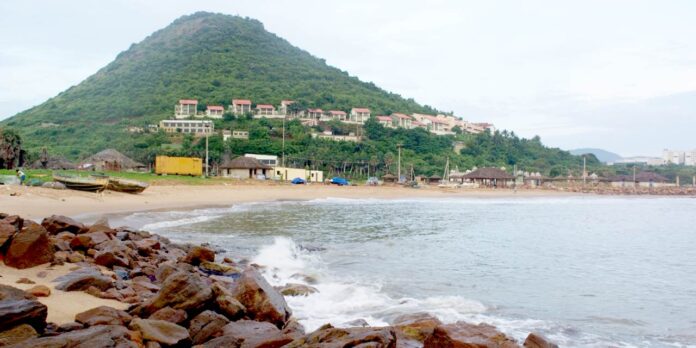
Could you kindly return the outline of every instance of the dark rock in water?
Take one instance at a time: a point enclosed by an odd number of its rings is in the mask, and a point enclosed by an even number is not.
[[[90,267],[85,267],[59,277],[53,280],[59,283],[55,287],[56,289],[66,291],[78,291],[85,290],[91,286],[103,291],[113,286],[113,281],[111,278],[104,275],[97,269]]]
[[[307,296],[314,293],[319,292],[316,288],[307,285],[296,283],[289,283],[284,286],[280,287],[279,291],[282,295],[287,296]]]
[[[35,338],[24,341],[12,348],[29,348],[78,347],[82,348],[93,347],[138,347],[138,344],[132,341],[136,338],[133,333],[123,326],[109,325],[97,325],[89,328],[62,333],[58,336]]]
[[[506,348],[516,348],[520,347],[515,341],[499,331],[495,327],[485,324],[475,325],[463,322],[459,322],[452,324],[440,325],[435,328],[430,336],[425,339],[424,344],[424,348],[457,347],[483,347]]]
[[[189,335],[194,345],[203,343],[213,338],[218,336],[224,326],[229,323],[229,320],[225,317],[219,314],[209,310],[206,310],[201,313],[192,319],[189,325]]]
[[[177,309],[182,309],[188,311],[194,311],[202,309],[213,296],[211,288],[196,274],[192,274],[184,272],[177,272],[167,277],[161,288],[155,296],[142,305],[141,311],[145,314],[149,314],[168,306]]]
[[[412,314],[407,314],[399,316],[393,320],[392,324],[397,332],[397,337],[401,340],[402,338],[406,339],[410,339],[422,342],[429,336],[431,335],[435,327],[442,324],[440,320],[433,316],[427,313],[414,313]]]
[[[259,272],[252,268],[247,268],[235,283],[231,293],[246,309],[246,313],[249,318],[259,321],[267,321],[272,323],[281,329],[290,317],[292,313],[283,296],[266,281]]]
[[[282,331],[270,323],[247,320],[240,320],[227,324],[223,329],[223,336],[217,339],[221,341],[224,336],[227,339],[235,339],[241,341],[241,347],[247,348],[258,347],[270,347],[268,348],[282,347],[293,340],[290,336],[283,334]]]
[[[16,296],[16,291],[5,291],[5,285],[0,288],[2,296],[9,295],[0,301],[0,332],[10,329],[21,324],[26,324],[31,325],[37,332],[42,332],[46,326],[47,307],[38,301],[31,295],[25,293],[23,297]]]
[[[334,328],[329,325],[303,337],[295,340],[291,343],[285,346],[285,348],[316,347],[361,347],[384,348],[396,348],[397,339],[395,331],[390,327],[380,328],[367,327],[365,328]]]
[[[186,256],[181,261],[187,263],[194,265],[198,265],[202,262],[206,261],[210,262],[214,262],[215,258],[215,254],[214,250],[201,246],[193,246],[188,252]]]
[[[188,317],[186,311],[179,309],[174,309],[170,307],[165,307],[158,310],[149,316],[149,319],[162,320],[168,321],[177,324],[184,322]]]
[[[73,249],[89,249],[94,247],[99,244],[110,240],[107,234],[103,232],[90,232],[75,236],[70,243],[70,247]]]
[[[558,348],[558,345],[551,342],[545,337],[543,335],[536,333],[530,333],[524,342],[523,346],[527,348]]]
[[[4,261],[7,266],[21,269],[28,268],[47,263],[52,262],[54,252],[52,243],[46,230],[38,224],[34,224],[27,227],[14,235],[7,249]]]
[[[124,311],[106,306],[100,306],[77,314],[75,317],[75,321],[88,327],[98,325],[126,325],[133,319],[130,315]]]
[[[369,324],[366,320],[362,319],[357,319],[345,323],[340,326],[351,327],[367,327],[370,325]]]
[[[219,283],[214,283],[211,287],[214,294],[216,304],[219,312],[224,315],[231,320],[235,320],[241,318],[244,314],[246,312],[246,308],[232,295],[231,291]]]
[[[0,332],[0,347],[13,345],[27,340],[38,336],[38,334],[34,328],[30,325],[26,324],[21,324],[6,331]]]
[[[84,233],[89,230],[82,224],[70,218],[65,216],[54,215],[44,219],[41,224],[50,234],[54,235],[60,232],[67,231],[75,234]]]
[[[168,345],[172,345],[181,344],[189,340],[189,334],[186,328],[167,321],[135,318],[131,322],[130,327],[131,329],[140,331],[144,339],[154,341]]]

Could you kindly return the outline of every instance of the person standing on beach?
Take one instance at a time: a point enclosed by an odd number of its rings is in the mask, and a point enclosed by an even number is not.
[[[20,181],[20,184],[21,186],[24,182],[26,178],[26,174],[22,171],[20,169],[16,169],[16,174]]]

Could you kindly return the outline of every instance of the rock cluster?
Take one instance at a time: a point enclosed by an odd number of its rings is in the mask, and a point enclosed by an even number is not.
[[[336,328],[327,324],[308,335],[294,318],[284,296],[307,296],[318,290],[302,284],[291,284],[277,288],[272,287],[253,266],[243,269],[227,258],[218,264],[215,251],[205,246],[178,245],[158,235],[122,228],[111,228],[105,220],[88,227],[67,217],[54,216],[44,219],[40,225],[17,217],[0,214],[0,253],[8,267],[25,268],[45,263],[73,263],[78,266],[74,271],[55,279],[56,289],[64,291],[82,291],[94,296],[132,304],[126,311],[104,306],[90,309],[76,315],[74,322],[58,326],[46,322],[47,308],[34,296],[51,296],[49,289],[38,286],[27,291],[4,285],[0,286],[0,346],[27,347],[158,347],[166,346],[235,347],[520,347],[516,342],[491,326],[462,323],[444,324],[431,315],[420,313],[396,318],[391,327],[366,327]],[[540,335],[532,333],[524,345],[528,347],[555,347]]]

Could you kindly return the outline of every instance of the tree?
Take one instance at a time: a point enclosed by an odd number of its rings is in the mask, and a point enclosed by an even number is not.
[[[22,141],[19,135],[15,131],[8,129],[0,129],[0,168],[8,169],[12,169],[21,164],[22,150]]]

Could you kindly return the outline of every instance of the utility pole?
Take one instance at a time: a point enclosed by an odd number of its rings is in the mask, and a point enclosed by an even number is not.
[[[286,115],[283,116],[282,127],[282,150],[281,165],[284,169],[285,167],[285,152],[284,154],[285,148],[285,125]]]
[[[398,145],[397,143],[398,153],[398,160],[397,177],[398,182],[401,182],[401,149],[403,145],[400,142]]]
[[[635,189],[636,186],[636,167],[634,164],[633,169],[633,183]]]
[[[583,156],[583,188],[586,184],[587,173],[586,168],[586,156]]]
[[[206,133],[206,137],[205,138],[206,142],[205,157],[205,176],[208,177],[209,177],[209,140],[208,142],[209,137],[209,133]]]

